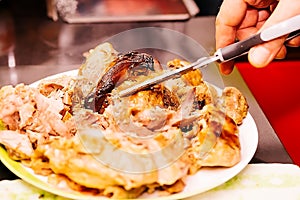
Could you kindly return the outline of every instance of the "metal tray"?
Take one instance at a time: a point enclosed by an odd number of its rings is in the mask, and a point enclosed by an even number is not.
[[[109,22],[122,22],[145,21],[164,21],[183,20],[187,20],[198,13],[199,13],[199,9],[193,0],[120,0],[57,0],[54,6],[62,20],[69,23],[86,23]]]

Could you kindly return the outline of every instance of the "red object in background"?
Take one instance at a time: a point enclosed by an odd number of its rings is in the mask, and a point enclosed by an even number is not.
[[[240,72],[265,114],[293,161],[300,167],[300,88],[300,61],[281,61],[279,62],[275,61],[265,68],[254,68],[248,63],[237,63],[236,66]]]

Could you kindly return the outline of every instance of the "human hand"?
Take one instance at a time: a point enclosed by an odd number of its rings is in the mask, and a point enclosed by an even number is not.
[[[297,15],[300,14],[300,0],[230,0],[224,0],[216,19],[216,48],[219,49],[235,42],[236,39],[241,40],[245,39],[258,32],[279,22]],[[258,67],[265,67],[274,59],[283,59],[286,54],[286,48],[284,44],[286,36],[252,47],[248,54],[248,59],[251,65]],[[220,69],[223,74],[228,74],[232,72],[234,64],[234,61],[229,61],[220,64]],[[296,37],[288,42],[287,45],[292,46],[300,46],[300,37]]]

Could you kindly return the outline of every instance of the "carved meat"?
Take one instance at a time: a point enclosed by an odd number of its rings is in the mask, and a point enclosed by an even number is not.
[[[243,120],[246,116],[248,112],[248,109],[249,107],[245,97],[243,95],[239,90],[233,87],[226,87],[223,91],[221,98],[223,101],[224,107],[226,111],[226,114],[230,116],[238,125],[242,124]]]
[[[103,113],[103,109],[102,106],[107,107],[103,105],[106,98],[109,93],[122,82],[127,79],[133,78],[137,76],[143,75],[148,76],[150,71],[161,70],[159,63],[154,61],[154,59],[150,55],[143,53],[131,52],[126,54],[118,56],[118,58],[113,62],[113,66],[107,70],[107,72],[102,76],[97,85],[95,93],[90,94],[86,101],[86,105],[90,108],[99,113]]]
[[[248,105],[244,96],[235,88],[224,88],[222,96],[218,90],[204,81],[199,70],[191,71],[179,78],[167,81],[136,93],[130,96],[120,98],[116,94],[120,88],[138,80],[147,78],[155,73],[162,73],[162,68],[158,61],[150,55],[144,53],[132,52],[125,54],[118,54],[109,43],[105,43],[92,50],[86,61],[81,67],[77,79],[73,77],[43,81],[36,89],[23,85],[3,87],[0,91],[0,115],[1,129],[9,129],[0,131],[0,143],[6,147],[13,159],[30,159],[30,166],[36,173],[49,176],[50,183],[88,194],[118,198],[135,198],[144,193],[151,193],[159,190],[170,193],[183,191],[187,176],[197,172],[203,167],[230,167],[236,165],[241,159],[240,151],[239,126],[248,113]],[[185,66],[187,62],[176,59],[168,63],[168,68],[177,68]]]

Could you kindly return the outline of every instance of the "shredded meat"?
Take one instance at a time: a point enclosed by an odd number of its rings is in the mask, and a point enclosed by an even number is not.
[[[17,131],[6,130],[2,130],[1,132],[0,130],[0,143],[4,145],[9,151],[10,149],[10,154],[12,157],[13,158],[17,160],[24,159],[30,159],[32,154],[33,154],[33,148],[31,143],[29,139],[26,134],[23,134]]]
[[[31,141],[33,147],[37,144],[43,143],[47,141],[51,135],[56,136],[70,137],[73,133],[74,129],[74,124],[69,120],[64,123],[62,114],[66,106],[63,102],[63,98],[58,95],[54,95],[54,91],[50,93],[53,94],[47,97],[40,93],[38,89],[22,84],[20,84],[15,87],[9,86],[3,87],[0,91],[0,115],[0,119],[6,126],[8,130],[13,131],[15,139],[19,136],[24,139],[24,143],[27,147],[26,140]],[[14,146],[7,143],[5,145],[7,149],[13,149]],[[24,151],[23,154],[28,156],[28,151]],[[6,134],[10,132],[2,131],[2,134]],[[56,94],[61,92],[61,90],[57,90]],[[25,150],[21,147],[20,151]]]

